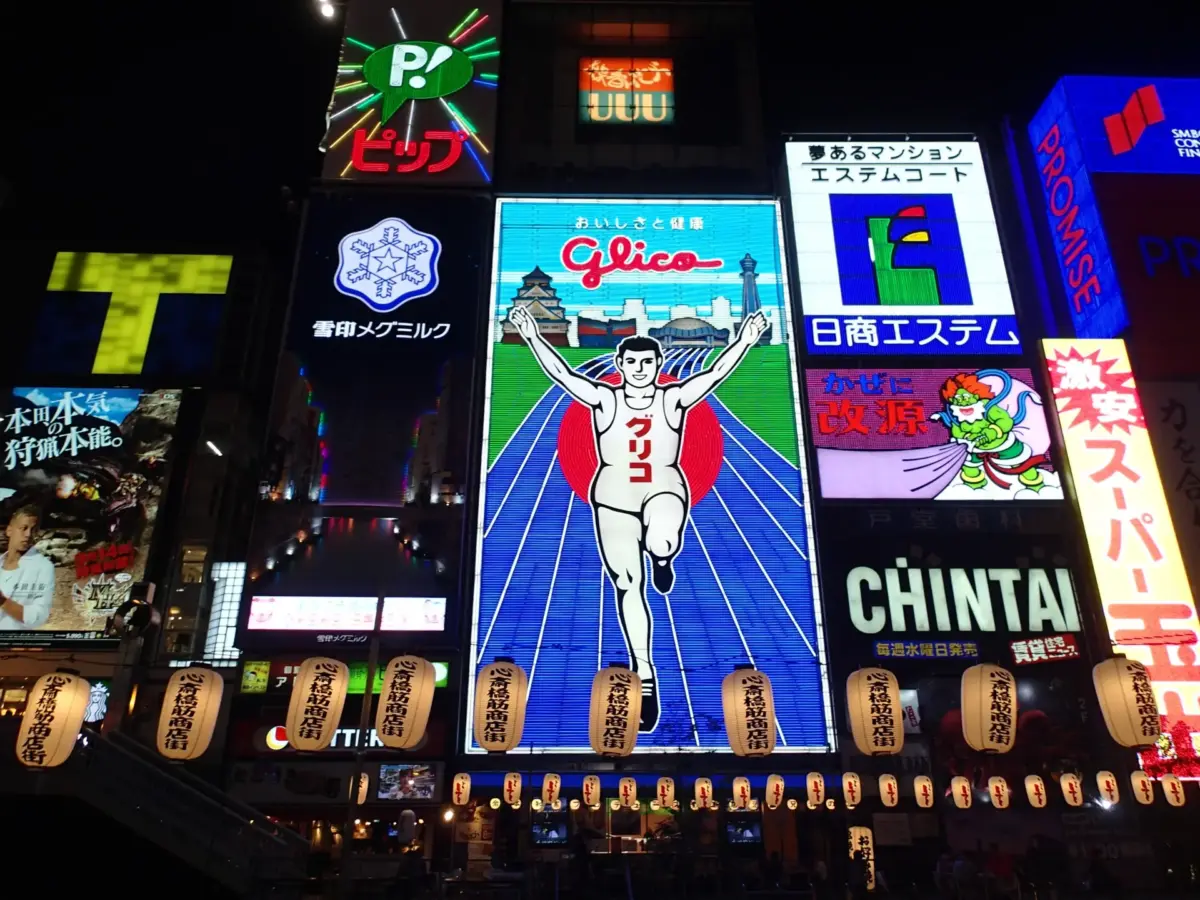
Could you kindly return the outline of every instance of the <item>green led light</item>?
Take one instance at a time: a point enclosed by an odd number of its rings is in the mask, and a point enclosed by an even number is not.
[[[473,134],[477,131],[473,123],[452,103],[446,100],[446,104],[449,108],[454,116],[467,131]]]
[[[470,46],[463,48],[463,52],[468,54],[494,43],[497,41],[497,37],[490,37]]]
[[[489,81],[494,81],[498,79],[498,73],[480,73],[475,76],[481,79]]]
[[[334,89],[334,94],[342,93],[348,91],[361,89],[370,86],[364,81],[358,81],[339,86]]]
[[[366,43],[348,36],[344,39],[349,43],[362,49],[369,52],[374,52],[376,48]]]
[[[361,109],[375,102],[382,96],[382,92],[378,92],[355,105],[354,109]]]
[[[469,13],[450,34],[448,38],[449,40],[453,40],[479,13],[479,9],[477,8]]]
[[[501,54],[499,50],[489,52],[480,54],[469,55],[469,59],[476,61],[498,57]]]

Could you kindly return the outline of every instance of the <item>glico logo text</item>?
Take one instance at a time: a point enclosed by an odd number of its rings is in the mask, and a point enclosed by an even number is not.
[[[1094,271],[1096,263],[1093,254],[1088,250],[1089,242],[1085,228],[1075,224],[1080,212],[1075,193],[1075,178],[1066,172],[1068,161],[1058,124],[1054,124],[1036,147],[1043,187],[1057,237],[1058,255],[1070,288],[1073,292],[1071,299],[1076,312],[1082,311],[1083,306],[1099,299],[1101,294],[1101,284]]]

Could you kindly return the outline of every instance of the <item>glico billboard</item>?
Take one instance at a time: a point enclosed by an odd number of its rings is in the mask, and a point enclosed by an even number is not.
[[[1195,285],[1200,284],[1200,231],[1193,213],[1200,201],[1200,80],[1123,77],[1069,77],[1060,79],[1028,127],[1037,180],[1074,331],[1077,337],[1103,339],[1128,334],[1131,353],[1142,377],[1168,377],[1193,371],[1191,334],[1200,321],[1195,312]]]
[[[644,696],[637,751],[728,752],[721,700],[721,678],[738,664],[753,663],[773,680],[780,751],[826,751],[834,742],[814,560],[799,394],[779,206],[768,201],[530,199],[499,201],[492,289],[475,605],[471,647],[475,671],[501,656],[523,665],[531,682],[522,749],[540,752],[587,751],[589,694],[596,670],[613,662],[632,665],[642,679]],[[481,752],[470,737],[466,751]]]

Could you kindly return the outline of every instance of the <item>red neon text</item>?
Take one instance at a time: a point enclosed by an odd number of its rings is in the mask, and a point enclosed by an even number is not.
[[[1088,242],[1084,228],[1074,225],[1080,209],[1075,199],[1075,182],[1072,174],[1063,174],[1067,164],[1066,152],[1062,144],[1059,126],[1054,124],[1036,148],[1040,158],[1045,158],[1041,170],[1048,206],[1055,221],[1054,229],[1058,233],[1060,245],[1059,252],[1069,285],[1073,291],[1072,300],[1076,312],[1081,312],[1083,305],[1099,299],[1101,287],[1098,277],[1094,272],[1095,260],[1091,252],[1086,252]]]
[[[604,263],[604,252],[598,249],[599,242],[592,237],[580,236],[569,240],[562,246],[561,261],[568,271],[584,273],[580,283],[585,289],[594,290],[600,286],[603,276],[615,271],[664,273],[673,271],[686,272],[696,269],[709,269],[720,268],[723,264],[723,259],[702,260],[692,251],[679,251],[673,254],[661,251],[651,253],[648,258],[642,256],[647,246],[644,241],[632,241],[624,236],[615,236],[609,241],[608,252],[610,262]],[[586,260],[580,261],[573,259],[573,252],[580,246],[594,251]]]

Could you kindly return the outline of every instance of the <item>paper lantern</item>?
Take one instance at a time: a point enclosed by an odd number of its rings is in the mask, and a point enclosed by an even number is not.
[[[731,808],[742,810],[749,808],[751,797],[751,791],[749,779],[745,777],[740,776],[734,778],[732,784],[732,795]]]
[[[1112,805],[1119,803],[1120,797],[1120,793],[1117,780],[1115,776],[1111,771],[1101,770],[1096,774],[1096,784],[1102,801]]]
[[[582,787],[582,794],[583,804],[591,808],[597,808],[601,802],[601,785],[600,778],[595,775],[588,775],[584,777]]]
[[[556,808],[555,805],[560,803],[561,790],[561,779],[559,775],[554,773],[546,773],[543,778],[541,798],[544,805],[551,808]]]
[[[1160,780],[1164,796],[1169,805],[1176,807],[1182,807],[1186,801],[1186,797],[1183,784],[1181,780],[1177,775],[1172,774],[1162,775]]]
[[[767,779],[765,801],[768,808],[773,810],[778,808],[784,803],[785,783],[784,778],[777,774],[770,774]]]
[[[331,658],[315,657],[304,660],[294,678],[285,726],[288,742],[298,751],[319,751],[328,747],[340,725],[349,679],[349,669],[345,663]]]
[[[932,780],[929,776],[919,775],[914,777],[914,795],[918,806],[922,808],[932,808],[934,804],[934,788]]]
[[[362,805],[367,802],[370,782],[369,774],[364,772],[359,774],[357,791],[355,791],[352,778],[348,792],[349,798],[353,800],[355,805]]]
[[[989,778],[988,783],[988,791],[993,807],[997,809],[1005,809],[1009,808],[1011,801],[1011,795],[1008,784],[1004,778],[999,776],[994,776]]]
[[[849,858],[853,860],[856,852],[861,852],[864,860],[867,864],[867,882],[866,887],[868,891],[873,891],[875,887],[875,867],[873,837],[872,829],[864,826],[852,826],[848,829],[849,841]]]
[[[193,666],[176,670],[168,681],[159,718],[156,744],[160,754],[169,759],[183,761],[195,759],[203,755],[209,747],[220,713],[224,684],[222,677],[214,669]]]
[[[661,808],[670,809],[675,808],[675,784],[673,778],[669,777],[661,777],[657,780],[656,787],[656,798]]]
[[[890,774],[883,774],[878,777],[879,794],[883,805],[887,807],[894,807],[898,805],[899,797],[898,781],[894,775]]]
[[[997,665],[985,663],[970,667],[962,674],[961,689],[961,717],[964,740],[973,750],[989,753],[1005,753],[1013,748],[1017,717],[1017,692],[1015,679],[1009,671]]]
[[[1106,727],[1115,742],[1124,747],[1137,749],[1152,746],[1162,731],[1160,718],[1149,675],[1144,664],[1117,655],[1098,664],[1093,669],[1093,682]]]
[[[406,655],[394,658],[386,665],[375,721],[375,731],[385,747],[396,750],[412,750],[424,739],[432,705],[437,677],[432,663],[420,657]]]
[[[807,801],[817,807],[825,801],[825,786],[822,774],[818,772],[809,772],[806,778]]]
[[[470,774],[464,773],[459,773],[454,776],[452,783],[452,792],[451,797],[453,805],[460,806],[465,806],[470,802],[471,780]]]
[[[713,789],[711,779],[704,777],[695,779],[694,786],[694,808],[707,809],[714,805],[713,800]]]
[[[522,785],[522,778],[520,773],[510,772],[505,775],[502,787],[502,798],[504,803],[511,806],[517,806],[521,803]]]
[[[1066,772],[1060,775],[1059,781],[1063,796],[1068,805],[1074,807],[1082,806],[1084,799],[1084,795],[1080,778],[1074,773]]]
[[[740,757],[757,757],[769,755],[774,750],[776,742],[775,713],[771,683],[767,675],[748,665],[740,665],[722,680],[722,703],[726,730],[732,752]]]
[[[80,733],[90,697],[90,683],[75,673],[55,672],[41,676],[27,696],[26,706],[17,735],[16,750],[17,757],[24,765],[35,768],[49,768],[61,765],[69,758]]]
[[[640,677],[626,666],[612,664],[597,672],[593,679],[590,704],[589,739],[592,749],[600,755],[612,757],[629,756],[636,744],[641,717],[642,685]]]
[[[852,772],[847,772],[843,774],[842,781],[843,797],[848,808],[853,808],[861,802],[862,798],[862,785],[860,776],[856,773]]]
[[[1047,804],[1047,796],[1043,779],[1037,775],[1028,775],[1024,780],[1026,795],[1029,803],[1031,807],[1039,809],[1045,808]]]
[[[967,809],[971,808],[973,797],[973,793],[970,781],[965,776],[956,776],[951,779],[951,793],[956,807],[960,809]]]
[[[484,667],[477,677],[474,701],[474,733],[476,742],[487,752],[502,753],[512,749],[520,743],[523,733],[529,681],[524,670],[510,658],[497,658],[493,663]]]
[[[1130,778],[1133,796],[1138,803],[1144,805],[1151,805],[1154,801],[1154,792],[1152,779],[1142,770],[1136,770],[1131,773]]]
[[[635,778],[631,777],[622,777],[619,782],[618,790],[620,805],[626,808],[634,808],[638,806],[637,793],[637,782]]]
[[[860,753],[870,756],[899,754],[904,744],[903,719],[899,685],[894,673],[880,668],[863,668],[852,673],[847,680],[847,710],[849,723],[854,742]]]

